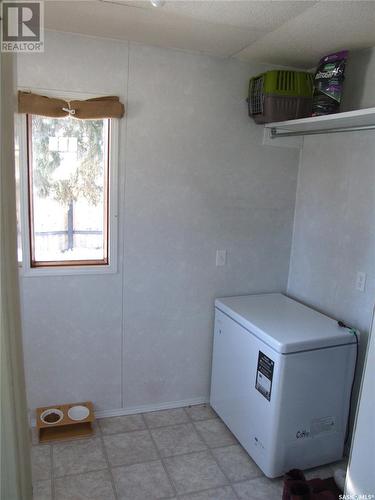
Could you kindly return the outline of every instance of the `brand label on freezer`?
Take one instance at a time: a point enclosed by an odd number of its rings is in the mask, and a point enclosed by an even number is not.
[[[326,416],[328,417],[316,418],[311,421],[311,433],[312,435],[316,435],[322,433],[331,432],[335,431],[335,421],[334,417],[330,416]]]
[[[255,387],[269,402],[271,398],[272,384],[274,368],[274,361],[272,360],[259,350],[258,361]]]

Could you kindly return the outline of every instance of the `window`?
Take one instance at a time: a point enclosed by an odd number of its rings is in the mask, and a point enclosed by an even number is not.
[[[34,115],[27,115],[27,188],[28,236],[28,245],[31,268],[81,266],[105,266],[109,264],[110,197],[109,178],[111,123],[110,119],[88,120],[81,120],[69,117],[63,118],[51,118]]]

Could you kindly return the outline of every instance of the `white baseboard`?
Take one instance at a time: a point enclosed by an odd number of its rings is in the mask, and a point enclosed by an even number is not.
[[[157,404],[143,405],[135,407],[124,408],[109,410],[101,410],[95,411],[96,418],[100,418],[120,416],[142,413],[144,413],[161,410],[178,408],[187,406],[207,403],[209,402],[208,398],[192,398],[194,399],[175,401]]]
[[[196,398],[185,400],[175,401],[157,404],[143,405],[135,407],[123,408],[117,409],[101,410],[95,411],[96,418],[100,418],[122,416],[134,414],[151,412],[161,410],[178,408],[192,405],[203,404],[208,403],[210,399],[202,397],[203,398]],[[30,418],[32,427],[35,427],[36,425],[35,417]]]

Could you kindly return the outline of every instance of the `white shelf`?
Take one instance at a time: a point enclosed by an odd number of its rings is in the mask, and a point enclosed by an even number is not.
[[[286,133],[297,133],[294,135],[304,135],[304,133],[319,133],[319,131],[336,131],[355,128],[370,127],[375,128],[375,108],[367,108],[369,109],[364,109],[322,116],[313,117],[265,124],[265,128],[276,131],[277,136],[281,137]]]

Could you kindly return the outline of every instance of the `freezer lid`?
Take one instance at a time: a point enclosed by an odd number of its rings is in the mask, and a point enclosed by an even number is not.
[[[336,321],[280,293],[253,295],[216,299],[215,307],[223,312],[278,352],[285,354],[340,345],[355,343],[355,338],[347,329],[339,327]]]

